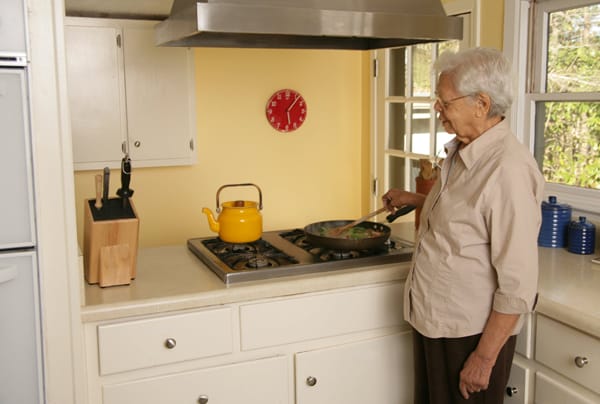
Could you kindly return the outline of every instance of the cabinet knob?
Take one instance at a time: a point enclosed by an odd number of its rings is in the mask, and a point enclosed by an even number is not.
[[[513,397],[513,396],[517,395],[518,391],[519,391],[517,387],[513,387],[507,386],[506,389],[506,393],[509,397]]]
[[[167,338],[164,344],[166,348],[171,349],[175,348],[176,346],[176,340],[173,338]]]
[[[575,364],[578,368],[582,368],[588,364],[589,362],[588,358],[586,357],[577,356],[574,360]]]
[[[134,143],[134,145],[137,149],[138,148],[141,146],[141,142],[138,140],[137,139]]]
[[[309,376],[308,378],[307,376],[306,383],[307,385],[313,387],[311,386],[315,386],[317,383],[317,379],[315,377],[311,376]]]
[[[207,395],[201,395],[200,397],[199,395],[198,402],[200,404],[204,404],[208,403],[209,399]]]

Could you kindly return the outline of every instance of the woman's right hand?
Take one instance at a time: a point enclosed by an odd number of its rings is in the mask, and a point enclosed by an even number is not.
[[[396,209],[406,205],[412,205],[418,207],[422,207],[423,203],[424,203],[425,195],[410,192],[394,188],[387,191],[382,197],[382,201],[384,206],[388,211],[393,213]]]

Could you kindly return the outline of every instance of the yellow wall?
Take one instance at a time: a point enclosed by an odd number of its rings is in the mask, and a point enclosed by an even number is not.
[[[359,217],[365,208],[362,189],[369,153],[360,149],[368,146],[368,105],[369,95],[368,52],[346,51],[229,49],[195,49],[198,163],[194,166],[136,169],[134,160],[131,186],[135,192],[133,200],[140,218],[140,246],[183,244],[187,238],[213,235],[201,211],[202,207],[216,208],[215,198],[218,187],[225,184],[252,182],[261,187],[263,194],[263,221],[265,231],[297,227],[321,220]],[[267,100],[274,91],[287,87],[299,90],[308,104],[307,121],[298,131],[288,134],[277,133],[268,125],[264,110]],[[75,183],[79,242],[82,242],[83,200],[94,196],[93,178],[97,171],[76,172]],[[257,192],[252,188],[228,188],[221,192],[221,202],[235,199],[258,200]],[[119,173],[113,169],[110,194],[114,195],[119,186]]]
[[[502,50],[503,48],[503,35],[504,13],[504,0],[481,0],[481,27],[480,38],[481,46],[494,48]]]
[[[346,51],[232,49],[194,49],[196,67],[198,163],[194,166],[159,168],[134,168],[131,186],[135,191],[133,200],[140,218],[140,247],[186,243],[187,238],[212,236],[206,218],[200,213],[203,207],[215,208],[216,191],[220,185],[247,182],[257,183],[263,191],[263,221],[265,231],[301,227],[314,221],[356,218],[368,212],[370,199],[370,58],[368,52]],[[274,91],[288,87],[298,90],[305,97],[308,107],[307,122],[297,131],[290,134],[281,134],[271,129],[265,118],[264,109],[267,100]],[[481,46],[502,48],[503,0],[481,0]],[[78,238],[81,245],[83,234],[83,200],[94,196],[94,171],[75,173]],[[258,200],[257,193],[251,188],[228,188],[221,193],[221,202],[235,199]],[[114,195],[118,186],[119,173],[113,169],[110,194]]]

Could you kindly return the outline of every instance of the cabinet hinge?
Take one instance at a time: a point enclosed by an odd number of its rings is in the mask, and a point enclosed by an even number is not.
[[[121,34],[117,34],[116,39],[116,43],[119,48],[121,48]]]
[[[194,149],[194,143],[193,139],[190,139],[189,144],[190,150],[193,151]]]
[[[126,141],[123,141],[122,144],[122,152],[123,154],[127,154],[127,145]]]
[[[372,191],[373,195],[377,195],[378,181],[377,177],[376,179],[375,177],[372,182]]]
[[[378,61],[377,59],[373,59],[373,77],[375,77],[375,79],[378,75]]]

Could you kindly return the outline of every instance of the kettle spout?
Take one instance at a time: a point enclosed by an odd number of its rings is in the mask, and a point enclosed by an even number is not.
[[[207,217],[210,229],[214,232],[219,232],[220,230],[220,226],[218,221],[216,221],[211,210],[208,208],[203,208],[202,211]]]

